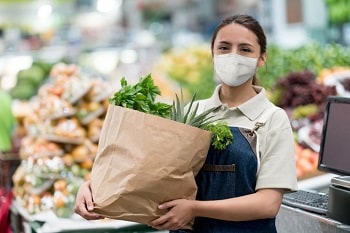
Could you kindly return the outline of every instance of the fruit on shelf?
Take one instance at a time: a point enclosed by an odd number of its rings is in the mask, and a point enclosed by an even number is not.
[[[339,73],[345,72],[350,70],[350,67],[334,66],[336,67],[329,68],[325,68],[321,70],[317,78],[317,82],[322,84],[326,83],[325,82],[328,78],[332,78]]]
[[[315,172],[317,172],[318,159],[319,155],[318,153],[309,148],[306,148],[297,143],[295,143],[295,149],[296,169],[298,179],[302,179],[303,177]]]
[[[99,94],[107,85],[104,80],[97,81],[95,77],[90,77],[80,70],[78,66],[60,63],[53,66],[48,82],[40,87],[35,98],[30,99],[31,114],[23,119],[26,134],[21,142],[20,155],[22,160],[13,177],[14,186],[13,191],[15,199],[29,214],[35,214],[49,210],[54,212],[59,218],[71,218],[76,193],[81,183],[90,177],[90,173],[97,150],[97,145],[105,114],[108,106],[107,91],[100,95]],[[87,114],[81,114],[85,109]]]

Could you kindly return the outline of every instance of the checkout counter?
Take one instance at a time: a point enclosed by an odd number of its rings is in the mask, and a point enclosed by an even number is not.
[[[277,232],[280,233],[346,233],[350,233],[350,225],[345,224],[323,215],[320,215],[289,206],[282,205],[279,214],[277,215],[276,222]],[[328,193],[332,178],[336,176],[332,174],[326,174],[311,178],[304,181],[300,181],[298,184],[299,189],[308,189],[315,190]],[[349,216],[350,214],[350,208],[349,210]]]

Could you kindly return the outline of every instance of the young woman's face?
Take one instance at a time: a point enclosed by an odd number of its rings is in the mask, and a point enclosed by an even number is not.
[[[241,25],[236,23],[232,23],[225,26],[219,30],[215,39],[213,49],[213,54],[217,55],[231,53],[235,53],[244,56],[254,58],[260,58],[260,47],[257,36],[253,32]],[[265,60],[264,56],[262,56],[258,63],[258,66],[262,65],[264,59]]]

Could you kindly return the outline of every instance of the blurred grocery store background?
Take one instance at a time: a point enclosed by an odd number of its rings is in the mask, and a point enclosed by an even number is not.
[[[163,52],[172,48],[185,47],[192,45],[207,44],[210,39],[210,34],[215,26],[223,16],[236,13],[249,13],[256,17],[262,24],[268,36],[269,45],[275,44],[283,48],[297,48],[314,41],[323,46],[329,43],[339,43],[345,46],[350,43],[349,22],[349,2],[345,0],[340,1],[322,0],[285,0],[281,1],[273,0],[255,1],[232,0],[208,1],[192,0],[166,1],[160,0],[9,0],[0,0],[0,41],[1,61],[0,65],[1,87],[7,90],[12,89],[16,84],[17,79],[13,77],[20,70],[29,67],[34,59],[52,63],[62,60],[72,63],[76,63],[89,69],[107,75],[124,67],[126,71],[121,72],[130,78],[151,70],[153,64]],[[127,69],[131,63],[134,69]]]
[[[12,187],[18,202],[18,208],[23,208],[30,216],[52,209],[58,217],[71,218],[76,189],[84,179],[88,179],[96,152],[100,132],[108,103],[108,97],[119,88],[121,78],[125,77],[131,83],[150,73],[160,88],[165,101],[171,101],[182,86],[187,97],[197,91],[199,98],[209,97],[216,83],[213,77],[210,47],[211,34],[222,17],[238,13],[249,13],[260,21],[267,35],[268,43],[268,61],[266,66],[258,71],[259,84],[265,87],[272,101],[286,110],[289,114],[295,135],[297,170],[299,181],[321,175],[317,168],[317,163],[324,107],[327,97],[331,95],[350,97],[350,0],[178,0],[174,1],[154,0],[0,0],[0,90],[5,91],[12,99],[12,109],[16,122],[12,135],[12,150],[1,152],[1,187]]]

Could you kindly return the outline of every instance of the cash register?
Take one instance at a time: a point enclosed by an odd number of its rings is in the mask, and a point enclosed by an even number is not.
[[[305,189],[300,189],[296,192],[288,193],[284,194],[282,202],[285,206],[302,210],[311,214],[301,215],[310,222],[303,224],[298,223],[298,227],[305,228],[314,226],[318,229],[317,232],[321,232],[320,227],[328,230],[322,232],[330,232],[331,227],[335,227],[336,232],[344,232],[343,226],[348,227],[346,232],[350,231],[350,201],[350,98],[335,96],[329,96],[326,105],[324,115],[319,154],[318,167],[318,171],[326,172],[332,175],[327,191],[320,191]],[[340,230],[335,222],[337,222],[341,223],[342,230]],[[308,230],[302,232],[315,232],[314,228]],[[295,214],[294,218],[303,221],[298,218],[298,214]],[[291,229],[291,232],[299,232],[295,229]],[[282,229],[287,232],[286,225]],[[334,222],[326,220],[328,219],[336,220]],[[289,214],[299,212],[286,212]],[[314,216],[317,220],[309,217]],[[329,225],[326,224],[331,222],[333,223]]]
[[[327,102],[324,119],[319,156],[318,170],[333,173],[340,176],[332,177],[328,193],[328,207],[327,216],[333,219],[344,223],[350,225],[350,98],[335,96],[329,96]]]

